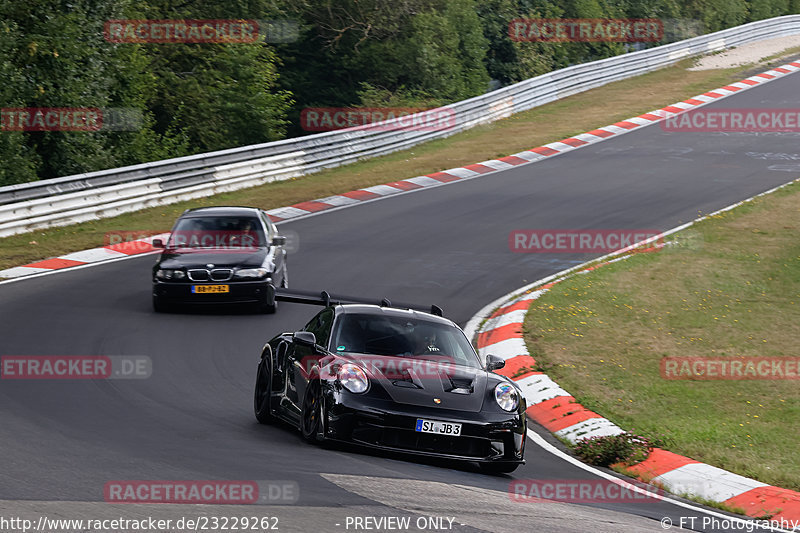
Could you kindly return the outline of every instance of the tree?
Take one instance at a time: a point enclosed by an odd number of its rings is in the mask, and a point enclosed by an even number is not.
[[[442,104],[481,94],[488,89],[489,77],[484,63],[488,46],[474,0],[327,0],[321,1],[299,0],[291,13],[301,20],[302,38],[292,45],[278,48],[284,61],[281,85],[294,93],[297,104],[289,115],[295,120],[304,106],[331,107],[362,105],[378,101],[403,102],[408,106]],[[296,126],[292,132],[301,133]]]
[[[7,131],[0,131],[0,159],[3,163],[0,167],[0,186],[26,182],[36,179],[37,156],[25,143],[25,134],[21,132]],[[20,33],[15,22],[8,20],[3,20],[0,24],[0,73],[4,82],[0,85],[0,100],[6,108],[21,107],[25,106],[20,97],[24,79],[22,71],[11,62],[10,58],[15,47],[20,38]]]
[[[3,105],[27,108],[69,108],[109,110],[123,109],[141,117],[141,122],[127,131],[115,131],[104,128],[98,131],[57,131],[13,133],[4,132],[3,146],[8,151],[13,144],[16,155],[26,161],[6,171],[5,182],[29,181],[34,174],[43,179],[121,166],[171,156],[177,145],[172,140],[156,134],[150,129],[152,118],[145,107],[148,92],[154,88],[153,76],[146,70],[147,60],[139,46],[109,43],[103,35],[105,21],[121,17],[128,5],[126,0],[74,0],[68,4],[56,4],[42,0],[31,0],[24,3],[9,1],[0,2],[0,17],[4,22],[7,40],[0,51],[4,71],[8,72],[3,89]]]
[[[155,131],[162,136],[178,135],[185,140],[189,152],[196,153],[277,140],[284,137],[286,126],[285,113],[290,103],[290,92],[277,89],[279,59],[270,44],[259,42],[226,43],[152,44],[142,45],[149,59],[148,69],[156,81],[155,93],[147,99],[147,106],[155,115]],[[148,19],[191,19],[258,20],[280,12],[278,7],[258,1],[242,1],[222,4],[208,1],[179,3],[168,0],[157,0],[149,3],[143,14]]]

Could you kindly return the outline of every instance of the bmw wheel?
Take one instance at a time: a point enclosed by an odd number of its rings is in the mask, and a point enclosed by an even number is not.
[[[154,294],[152,297],[152,301],[153,309],[156,313],[163,313],[169,311],[167,304],[162,301],[159,297]]]

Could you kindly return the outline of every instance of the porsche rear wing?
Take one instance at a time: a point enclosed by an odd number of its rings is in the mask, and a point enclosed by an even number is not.
[[[367,304],[399,309],[409,309],[416,310],[432,314],[438,316],[443,316],[443,311],[439,306],[435,305],[426,308],[414,305],[399,303],[393,303],[389,300],[385,298],[378,302],[362,298],[338,295],[333,295],[326,291],[318,292],[277,288],[275,299],[278,301],[316,305],[327,307],[331,305],[346,304]]]

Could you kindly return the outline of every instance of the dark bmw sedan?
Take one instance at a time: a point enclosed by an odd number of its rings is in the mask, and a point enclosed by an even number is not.
[[[154,239],[153,246],[164,249],[153,269],[153,306],[155,311],[163,312],[175,304],[221,304],[238,303],[255,305],[261,312],[274,313],[276,309],[275,289],[289,287],[285,246],[285,237],[278,235],[276,228],[265,212],[257,208],[243,207],[210,207],[186,210],[176,222],[166,243]]]

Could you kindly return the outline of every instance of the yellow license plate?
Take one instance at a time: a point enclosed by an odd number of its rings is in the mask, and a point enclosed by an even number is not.
[[[224,293],[230,293],[229,285],[192,285],[192,292],[198,294]]]

